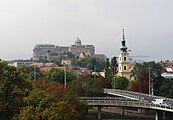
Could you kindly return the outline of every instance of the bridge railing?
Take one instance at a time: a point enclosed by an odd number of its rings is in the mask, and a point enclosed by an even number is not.
[[[83,101],[87,102],[88,105],[99,106],[97,105],[106,106],[124,106],[131,107],[129,106],[134,107],[150,108],[163,110],[167,110],[173,112],[173,107],[171,106],[166,106],[158,105],[146,102],[131,101],[127,101],[111,100],[85,100]]]
[[[140,97],[132,94],[128,94],[124,91],[123,90],[111,89],[104,89],[104,92],[107,93],[117,94],[122,97],[127,97],[131,99],[138,100],[139,98]]]
[[[128,100],[129,102],[130,99],[119,97],[79,97],[80,100],[120,100],[124,101]]]

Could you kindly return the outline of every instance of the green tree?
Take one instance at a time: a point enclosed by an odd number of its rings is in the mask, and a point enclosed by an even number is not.
[[[19,67],[18,69],[22,70],[23,71],[28,74],[31,78],[33,81],[34,79],[34,74],[36,75],[36,79],[40,79],[40,78],[44,77],[43,73],[40,71],[38,67],[33,68],[35,67],[33,66],[29,67]],[[34,71],[34,69],[35,69],[35,70]],[[36,73],[34,73],[34,72],[35,72]]]
[[[99,78],[94,79],[90,76],[82,76],[80,79],[80,77],[76,80],[72,81],[71,86],[72,89],[80,96],[92,97],[103,96],[103,82],[102,78],[98,77]]]
[[[112,83],[114,89],[117,89],[126,90],[128,86],[129,80],[127,78],[119,76],[117,76],[116,79],[115,83]]]
[[[65,75],[64,71],[56,68],[53,68],[49,70],[44,72],[44,75],[47,80],[54,81],[64,84],[64,79]],[[75,79],[76,78],[71,72],[67,71],[66,72],[66,82],[68,83]]]
[[[31,81],[29,76],[22,70],[16,68],[12,66],[8,66],[6,62],[2,61],[0,61],[0,97],[0,118],[6,120],[11,120],[14,115],[19,112],[19,108],[23,106],[24,105],[23,98],[24,97],[29,93],[31,86]]]
[[[108,57],[106,60],[105,66],[105,70],[106,74],[105,72],[107,78],[108,77],[110,76],[110,62]]]
[[[139,88],[138,92],[141,92],[148,93],[149,85],[148,87],[149,79],[149,68],[150,70],[150,77],[151,81],[149,82],[153,81],[154,94],[157,95],[159,95],[159,93],[161,85],[160,81],[161,82],[163,78],[161,75],[162,71],[163,73],[163,68],[160,64],[153,62],[145,62],[142,64],[136,63],[132,71],[132,75],[138,82],[139,80],[138,84],[138,88]],[[134,88],[135,90],[137,89],[135,88]]]
[[[112,57],[114,58],[111,58],[111,66],[112,74],[115,75],[116,73],[116,69],[118,66],[117,60],[116,57]]]
[[[75,55],[71,52],[64,52],[63,55],[65,58],[75,58]]]
[[[103,71],[105,67],[105,61],[98,60],[94,58],[89,58],[85,59],[82,59],[78,60],[72,64],[75,66],[86,68],[89,70],[95,71],[94,70],[94,69],[98,72]]]
[[[139,81],[135,80],[133,80],[129,81],[129,83],[127,89],[128,90],[136,92],[139,92],[139,88],[140,90],[139,85]]]
[[[172,84],[171,80],[167,79],[165,79],[162,83],[162,85],[160,89],[160,95],[166,97],[173,97],[171,94],[172,90],[171,87],[172,89]]]

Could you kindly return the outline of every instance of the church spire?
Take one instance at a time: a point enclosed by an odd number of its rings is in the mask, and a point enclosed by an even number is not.
[[[124,29],[123,27],[123,41],[125,41]]]
[[[123,40],[121,42],[121,46],[120,50],[123,52],[127,52],[127,48],[125,44],[126,41],[125,41],[124,28],[123,30]]]

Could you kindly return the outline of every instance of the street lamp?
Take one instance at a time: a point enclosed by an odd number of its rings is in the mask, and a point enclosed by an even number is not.
[[[113,70],[114,68],[113,73],[114,71],[113,76],[114,79],[113,78],[114,81],[113,82],[114,90],[115,88],[115,71],[116,67],[114,66]]]
[[[36,68],[38,65],[34,63],[34,64],[29,65],[34,68],[34,80],[36,80]]]
[[[96,65],[94,65],[94,79],[96,79]]]
[[[36,80],[36,66],[34,66],[34,80]]]
[[[64,85],[66,88],[66,76],[67,78],[66,73],[66,64],[63,66],[65,66],[64,69]]]

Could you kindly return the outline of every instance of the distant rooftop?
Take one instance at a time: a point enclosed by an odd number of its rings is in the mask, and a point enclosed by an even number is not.
[[[169,73],[162,73],[161,76],[167,79],[173,79],[173,74]]]

